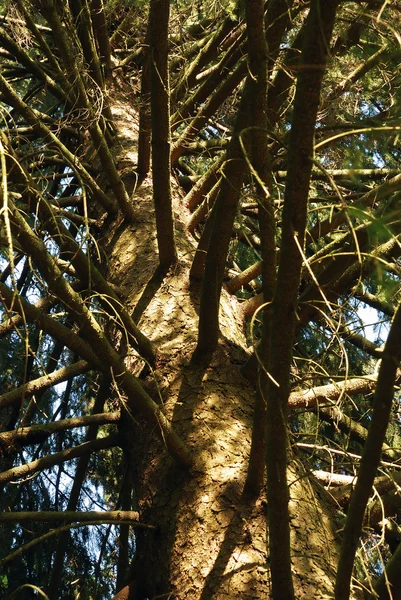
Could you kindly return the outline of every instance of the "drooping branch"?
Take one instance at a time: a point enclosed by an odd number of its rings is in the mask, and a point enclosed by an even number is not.
[[[249,320],[264,303],[263,293],[261,292],[257,294],[252,296],[248,299],[243,302],[240,306],[240,313],[243,320]],[[255,365],[256,367],[256,362]]]
[[[0,41],[3,47],[9,51],[11,55],[15,57],[21,64],[25,66],[29,73],[31,73],[41,81],[42,81],[45,86],[48,87],[57,99],[64,103],[66,100],[67,94],[67,90],[61,88],[57,83],[41,66],[39,62],[33,60],[4,30],[0,28]]]
[[[355,290],[353,295],[357,299],[388,316],[391,317],[394,315],[394,305],[390,302],[375,295],[371,293],[366,290],[361,291],[359,290]]]
[[[154,364],[156,354],[153,346],[149,339],[140,331],[126,309],[120,301],[117,295],[94,264],[89,255],[83,251],[81,246],[76,240],[61,220],[57,218],[57,211],[54,215],[54,207],[50,206],[48,202],[43,202],[41,194],[20,164],[11,146],[7,143],[8,154],[13,158],[10,162],[11,176],[19,184],[24,186],[27,191],[25,197],[32,210],[37,211],[46,227],[65,257],[70,259],[82,284],[92,288],[97,292],[104,309],[112,317],[118,315],[122,325],[129,334],[131,343],[141,356],[152,364]]]
[[[24,19],[24,23],[37,41],[39,47],[48,61],[51,68],[55,74],[57,79],[61,81],[65,91],[69,90],[70,85],[60,66],[46,39],[45,34],[52,34],[51,28],[36,23],[23,0],[16,0],[16,5],[18,6],[18,10]]]
[[[9,318],[0,324],[0,339],[16,329],[24,323],[24,319],[22,314],[14,314],[13,316],[9,316]],[[55,299],[48,297],[44,297],[39,300],[35,305],[29,305],[33,307],[33,310],[37,310],[37,314],[41,314],[46,315],[47,312],[55,302]],[[5,302],[5,296],[3,299],[2,292],[4,290],[11,291],[5,286],[0,288],[0,300],[4,305],[7,311],[12,310],[11,302],[7,307],[7,302]],[[5,285],[0,282],[0,286]]]
[[[334,406],[330,407],[324,407],[319,409],[319,418],[328,422],[334,423],[337,428],[347,434],[350,439],[357,441],[363,445],[365,444],[367,438],[368,432],[367,428],[360,423],[347,416],[338,406]],[[392,460],[396,460],[400,456],[400,452],[390,447],[385,443],[383,443],[382,450],[384,456]]]
[[[93,28],[93,23],[90,12],[89,6],[87,0],[72,0],[69,4],[70,10],[75,22],[76,29],[82,49],[82,53],[86,63],[90,75],[94,80],[101,91],[104,93],[105,90],[104,79],[99,56],[97,51]]]
[[[106,511],[99,513],[91,510],[91,514],[95,515],[94,520],[89,520],[81,519],[79,523],[72,523],[51,530],[43,535],[40,536],[21,546],[16,550],[0,560],[0,565],[4,565],[12,561],[20,555],[48,539],[52,537],[61,535],[67,533],[72,529],[93,525],[106,524],[115,524],[119,525],[126,524],[132,527],[137,528],[154,529],[154,526],[142,523],[135,519],[135,515],[139,515],[134,511]],[[83,514],[90,514],[88,513],[71,513],[76,515]],[[27,514],[25,513],[9,513],[12,514]],[[99,516],[103,515],[103,519],[96,517]],[[45,514],[37,512],[33,514]],[[50,515],[58,514],[53,512]],[[130,513],[133,516],[129,517]],[[63,515],[64,513],[59,513]]]
[[[111,448],[119,445],[121,439],[117,433],[109,436],[84,443],[38,459],[22,465],[14,467],[0,473],[0,484],[4,485],[5,483],[22,478],[27,478],[35,473],[70,460],[77,458],[88,453],[98,452],[99,450]]]
[[[10,391],[0,395],[0,408],[20,402],[23,398],[27,398],[37,393],[45,390],[70,378],[86,372],[91,368],[88,362],[82,360],[61,368],[51,373],[42,376]],[[0,433],[0,440],[2,435],[5,435]]]
[[[374,487],[380,494],[385,493],[396,492],[401,484],[401,471],[394,469],[396,465],[399,470],[401,465],[386,464],[392,469],[388,474],[375,477],[374,482]],[[343,482],[347,484],[333,491],[333,495],[336,501],[342,506],[348,505],[353,490],[355,486],[356,477],[353,477],[353,482]],[[386,463],[383,460],[380,464],[385,465]],[[359,455],[358,460],[362,459]]]
[[[341,337],[346,341],[352,343],[353,345],[372,357],[380,359],[382,354],[383,348],[371,341],[367,338],[359,333],[356,332],[345,326],[340,326],[338,332]]]
[[[196,228],[202,220],[206,219],[208,215],[211,215],[211,211],[218,195],[221,181],[220,178],[205,196],[201,203],[194,212],[187,224],[187,228],[189,232],[193,233]],[[191,275],[197,272],[198,274],[195,278],[201,279],[203,274],[205,261],[202,256],[198,256],[201,249],[200,244],[198,247],[198,254],[194,260]],[[199,269],[194,264],[199,260],[200,264]]]
[[[0,282],[0,299],[8,312],[18,313],[23,323],[27,319],[35,323],[55,339],[61,341],[66,347],[86,360],[93,368],[100,368],[101,364],[96,354],[85,341],[70,329],[55,319],[48,315],[36,306],[31,304],[20,296],[15,296],[12,290]],[[10,320],[14,324],[14,316]],[[7,320],[6,325],[9,325]]]
[[[34,111],[24,102],[20,98],[13,88],[9,85],[5,78],[0,73],[0,91],[5,101],[15,108],[26,120],[41,137],[50,141],[60,152],[62,156],[66,159],[67,163],[74,166],[93,193],[95,199],[99,200],[100,203],[109,214],[114,215],[117,213],[117,207],[114,201],[104,192],[77,158],[42,121],[39,121]]]
[[[57,597],[57,591],[59,588],[59,583],[62,573],[65,556],[70,538],[69,530],[61,531],[57,541],[49,584],[49,591],[50,597]],[[68,511],[75,511],[82,491],[83,484],[87,475],[90,458],[89,454],[80,456],[75,474],[66,509]],[[110,390],[111,382],[110,377],[103,377],[96,397],[91,416],[98,416],[104,409],[105,403],[110,394]],[[88,426],[85,438],[85,442],[90,442],[96,439],[98,434],[99,425],[96,422]]]
[[[222,168],[225,158],[224,154],[214,162],[212,167],[200,178],[184,198],[185,204],[192,212],[201,201],[211,190],[218,181],[220,177],[220,169]]]
[[[340,505],[343,506],[348,502],[353,488],[356,481],[356,476],[350,475],[343,475],[335,473],[323,471],[313,471],[314,476],[328,485],[343,486],[333,491],[333,496]],[[394,470],[386,475],[375,477],[374,484],[375,491],[381,494],[396,491],[401,483],[401,471]]]
[[[111,35],[110,40],[110,44],[112,49],[117,48],[119,44],[123,41],[132,27],[135,20],[136,9],[133,7],[128,9],[123,19],[118,26]],[[119,5],[116,3],[108,14],[108,18],[109,22],[112,22]]]
[[[190,142],[186,143],[182,150],[180,158],[181,160],[183,156],[192,155],[201,155],[205,157],[210,157],[224,149],[228,147],[229,139],[227,138],[223,138],[221,139],[213,139],[201,141]],[[181,162],[179,159],[178,164],[181,168]]]
[[[242,57],[244,31],[239,32],[239,38],[225,53],[217,65],[209,72],[207,77],[193,94],[188,96],[171,117],[172,129],[174,131],[181,125],[186,122],[191,118],[194,130],[199,128],[200,121],[197,121],[197,117],[203,118],[204,114],[211,115],[216,111],[222,98],[223,100],[230,91],[227,92],[226,87],[232,91],[239,82],[236,85],[236,78],[231,79],[231,74],[237,62]],[[213,104],[205,114],[201,108],[197,116],[195,114],[197,109],[205,103],[210,95],[210,100]],[[180,154],[179,150],[173,149],[173,164]],[[188,129],[186,134],[180,136],[181,142],[187,139],[191,129]],[[214,93],[219,86],[221,86],[222,91],[218,94],[216,98]],[[244,71],[244,63],[242,63],[241,70]],[[180,142],[174,146],[178,149]]]
[[[17,209],[12,207],[12,225],[14,233],[19,239],[27,255],[31,256],[37,268],[53,293],[64,303],[67,309],[80,326],[82,335],[96,351],[97,357],[97,363],[101,365],[101,370],[107,375],[111,370],[116,380],[123,388],[127,394],[129,403],[133,403],[132,410],[139,409],[147,421],[152,430],[155,429],[163,440],[171,453],[186,466],[190,466],[193,462],[185,445],[176,433],[160,408],[145,391],[137,378],[127,370],[122,357],[114,350],[100,326],[81,297],[63,277],[61,272],[44,244],[35,234]]]
[[[319,452],[324,453],[329,455],[334,455],[348,458],[350,461],[350,465],[352,469],[353,466],[353,460],[361,461],[362,457],[361,455],[347,450],[334,448],[328,445],[324,445],[311,443],[299,442],[295,442],[294,446],[298,448],[306,449],[314,453]],[[384,467],[388,467],[396,470],[401,469],[401,465],[396,462],[392,462],[384,460],[380,460],[380,465]],[[336,500],[338,496],[342,498],[342,491],[335,490]],[[348,496],[349,499],[349,493]]]
[[[184,66],[184,70],[179,80],[172,91],[172,101],[174,105],[196,84],[196,77],[204,66],[208,64],[216,56],[220,44],[223,39],[228,33],[233,26],[231,19],[227,18],[221,24],[211,35],[208,41],[196,55],[190,65],[186,69]]]
[[[260,276],[262,271],[262,265],[261,261],[258,261],[237,275],[233,277],[227,282],[225,287],[229,293],[234,294],[242,287],[246,285],[255,278]]]
[[[225,79],[221,83],[204,105],[201,107],[196,115],[181,134],[179,138],[174,143],[171,154],[171,161],[173,165],[175,164],[185,151],[185,147],[188,142],[192,142],[193,138],[207,122],[209,118],[215,114],[218,109],[240,84],[246,76],[246,70],[247,64],[243,58],[235,68],[231,74]]]
[[[352,485],[355,479],[355,477],[351,475],[340,474],[328,471],[318,470],[312,471],[313,476],[328,487],[337,486]]]
[[[367,169],[359,169],[355,168],[345,169],[328,169],[323,172],[317,168],[313,168],[311,176],[311,180],[315,181],[318,180],[326,180],[328,175],[335,180],[347,180],[358,179],[358,181],[369,181],[377,179],[381,179],[398,176],[399,172],[397,169],[377,168]],[[274,173],[278,181],[285,181],[288,171],[280,170]]]
[[[344,94],[348,90],[351,85],[363,77],[367,73],[374,68],[381,62],[387,59],[388,61],[391,55],[394,60],[398,61],[400,57],[400,52],[391,48],[386,43],[384,45],[366,60],[365,60],[359,65],[341,81],[336,86],[328,95],[326,99],[327,104],[331,103],[336,98]]]
[[[401,175],[399,174],[393,177],[389,180],[382,183],[376,186],[359,198],[356,201],[352,206],[357,209],[367,210],[373,207],[378,202],[393,193],[401,189]],[[316,224],[316,226],[311,229],[308,235],[310,240],[316,241],[316,240],[337,228],[346,221],[349,213],[349,207],[344,207],[336,214],[330,218]],[[372,215],[372,222],[374,222],[374,215]]]
[[[74,84],[70,89],[70,93],[80,109],[85,112],[86,123],[95,148],[122,212],[128,221],[133,219],[133,209],[121,178],[118,172],[113,158],[111,154],[102,128],[99,124],[102,116],[97,114],[88,96],[85,78],[75,59],[76,53],[64,27],[62,28],[56,6],[52,0],[46,3],[45,16],[53,30],[65,68]],[[2,90],[9,98],[14,95],[14,101],[9,101],[12,106],[17,100],[18,109],[33,127],[31,109],[16,99],[10,86],[8,90]],[[101,91],[103,87],[103,80],[95,51],[89,37],[85,33],[84,40],[88,40],[88,51],[92,58],[91,62],[97,66],[96,71],[101,79],[98,83]],[[105,203],[105,207],[111,204],[104,192],[98,188],[98,193]],[[90,21],[88,11],[80,11],[80,16],[87,17],[88,24]],[[44,133],[42,123],[36,123],[36,128]],[[61,142],[54,135],[52,141],[60,146]],[[103,107],[107,115],[107,103],[103,101]],[[76,159],[70,160],[70,164],[76,164]]]
[[[91,425],[103,425],[117,423],[120,418],[120,412],[104,413],[71,418],[57,421],[45,424],[40,424],[27,427],[22,427],[12,431],[0,433],[0,446],[4,447],[8,453],[11,446],[16,446],[20,447],[39,443],[45,440],[51,435],[57,432],[64,431],[80,427],[85,427]]]
[[[356,285],[362,276],[366,277],[379,264],[388,269],[388,259],[399,256],[401,252],[401,247],[399,243],[399,234],[392,235],[383,243],[378,245],[372,250],[369,240],[370,228],[364,224],[349,232],[317,253],[313,263],[315,278],[319,281],[318,286],[312,281],[301,294],[297,327],[300,328],[313,319],[321,318],[320,308],[326,304],[321,291],[329,302],[336,302],[339,296]],[[357,241],[357,248],[355,248],[355,237]]]

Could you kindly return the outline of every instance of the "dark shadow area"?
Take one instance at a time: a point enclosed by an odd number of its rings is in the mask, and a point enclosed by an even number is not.
[[[136,305],[131,315],[134,321],[134,322],[138,323],[142,315],[161,286],[164,278],[167,272],[166,269],[159,266],[156,270],[151,278],[146,285],[141,296]]]
[[[252,513],[254,509],[254,503],[247,498],[241,498],[238,502],[238,508],[235,512],[228,527],[227,528],[218,554],[211,570],[205,580],[200,600],[208,600],[212,597],[216,597],[217,592],[225,580],[231,576],[236,572],[250,569],[259,565],[257,563],[248,563],[227,574],[224,574],[229,561],[236,547],[240,545],[241,537],[245,546],[247,544],[246,535],[246,523],[252,517]]]
[[[193,480],[195,488],[197,474],[190,474],[162,451],[160,456],[154,458],[159,462],[156,468],[157,474],[152,481],[157,481],[158,489],[157,498],[150,492],[149,513],[152,524],[158,528],[156,532],[148,531],[138,531],[136,554],[130,573],[131,578],[136,580],[135,600],[143,600],[143,598],[164,597],[168,598],[171,591],[170,584],[171,559],[177,535],[180,531],[181,524],[178,512],[184,494],[188,494],[188,488]],[[181,437],[186,442],[196,427],[196,420],[193,412],[202,400],[202,382],[208,365],[204,363],[203,367],[189,365],[183,368],[185,373],[172,419],[174,428]],[[149,497],[149,486],[144,487],[143,491],[138,490],[139,494],[144,493]],[[146,511],[142,518],[147,520]]]

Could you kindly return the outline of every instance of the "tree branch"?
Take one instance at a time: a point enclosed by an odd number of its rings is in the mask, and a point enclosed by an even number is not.
[[[370,393],[375,389],[377,381],[376,378],[370,377],[364,378],[351,378],[331,384],[316,387],[311,389],[291,392],[289,396],[288,405],[290,409],[308,408],[314,408],[326,404],[334,404],[345,394],[350,396],[358,394],[366,394]]]
[[[21,427],[13,431],[7,431],[0,434],[0,446],[4,446],[8,453],[11,446],[16,446],[21,447],[42,442],[54,433],[80,427],[85,427],[91,425],[101,425],[117,423],[120,418],[120,412],[115,412],[111,413],[102,413],[60,420],[46,424],[40,424],[27,427]]]
[[[247,78],[241,99],[232,136],[227,151],[219,192],[213,208],[211,230],[209,245],[206,257],[205,272],[203,277],[199,316],[198,341],[195,356],[200,357],[215,350],[218,341],[219,331],[219,314],[220,298],[228,249],[244,176],[246,165],[240,139],[241,134],[248,127],[250,115],[248,110],[249,96],[249,78]]]
[[[290,388],[290,374],[297,313],[297,299],[303,260],[303,253],[314,142],[314,133],[320,98],[320,91],[326,64],[329,45],[339,0],[327,0],[323,2],[312,0],[310,10],[306,20],[302,53],[299,65],[288,151],[288,168],[282,220],[281,249],[276,288],[272,306],[272,320],[266,396],[267,408],[267,482],[269,493],[269,524],[271,547],[272,597],[289,599],[294,597],[290,553],[289,520],[289,493],[287,481],[287,467],[289,446],[287,413]]]
[[[355,489],[352,495],[347,515],[338,567],[335,590],[337,600],[348,600],[350,591],[350,585],[356,552],[362,528],[364,514],[380,459],[383,444],[390,416],[394,393],[394,384],[401,359],[401,305],[399,305],[394,317],[387,340],[385,345],[378,377],[373,406],[373,412],[366,443],[364,449]]]
[[[24,399],[66,380],[88,371],[91,367],[87,361],[82,360],[61,368],[58,370],[40,377],[10,391],[0,395],[0,408],[20,402]],[[0,434],[0,441],[1,439],[4,434]]]
[[[166,268],[177,261],[177,254],[175,242],[170,176],[171,167],[170,146],[170,110],[168,60],[168,35],[170,0],[150,0],[149,23],[150,51],[151,110],[152,134],[152,160],[153,192],[156,220],[157,238],[160,266]]]
[[[101,365],[101,370],[107,375],[112,372],[116,382],[123,387],[128,397],[128,403],[130,410],[139,409],[152,430],[156,430],[165,443],[169,451],[179,462],[188,467],[194,463],[187,448],[177,434],[157,403],[153,401],[145,391],[137,378],[127,370],[123,358],[115,351],[106,337],[101,327],[94,317],[81,297],[74,291],[69,283],[64,279],[53,258],[47,251],[45,244],[38,238],[16,208],[10,203],[12,228],[28,256],[31,256],[39,271],[51,290],[65,305],[68,310],[79,325],[83,336],[87,339],[90,346],[96,349],[97,358],[96,362]]]
[[[83,519],[78,523],[71,523],[52,530],[40,536],[21,546],[16,550],[0,560],[0,566],[4,565],[12,561],[20,555],[35,546],[54,536],[58,536],[73,529],[92,525],[107,524],[119,525],[126,524],[135,528],[156,529],[151,525],[140,523],[134,517],[139,514],[133,511],[107,511],[98,513],[92,510],[88,513],[72,513],[75,514],[89,514],[103,516],[103,519],[97,518],[90,520]],[[132,514],[132,518],[123,518],[128,513]],[[9,513],[12,514],[27,514],[25,513]],[[39,515],[44,513],[33,513]],[[62,515],[67,513],[59,513]]]
[[[79,521],[81,523],[93,522],[100,523],[110,522],[115,523],[121,523],[122,521],[133,522],[139,521],[139,513],[136,511],[125,511],[120,510],[116,511],[49,511],[17,512],[4,512],[0,513],[0,522],[10,522],[14,523],[31,522],[33,521],[54,523],[61,522],[71,523]]]
[[[107,437],[94,440],[90,442],[86,442],[75,447],[69,448],[51,455],[46,456],[26,464],[14,467],[0,473],[0,484],[4,484],[8,482],[22,478],[26,478],[39,471],[42,471],[51,467],[81,456],[88,453],[96,452],[100,450],[118,446],[120,442],[120,437],[117,433]],[[2,513],[3,515],[10,513]]]

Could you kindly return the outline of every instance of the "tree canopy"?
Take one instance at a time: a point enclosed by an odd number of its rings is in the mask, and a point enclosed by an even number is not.
[[[0,226],[0,441],[1,487],[0,590],[3,598],[89,599],[208,598],[401,598],[400,405],[401,317],[400,299],[401,245],[400,194],[401,2],[328,0],[173,0],[6,0],[0,3],[0,155],[2,204]]]

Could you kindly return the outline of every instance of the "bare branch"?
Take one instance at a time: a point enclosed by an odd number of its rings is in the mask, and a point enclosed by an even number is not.
[[[61,368],[58,370],[40,377],[10,391],[0,395],[0,408],[16,403],[20,402],[24,399],[64,381],[70,378],[86,372],[91,368],[90,364],[83,360]],[[4,434],[0,434],[0,441],[1,439]]]
[[[135,511],[126,511],[118,510],[116,511],[46,511],[24,512],[2,512],[0,515],[0,522],[24,522],[41,521],[53,523],[62,522],[71,523],[79,521],[81,523],[91,522],[102,523],[107,522],[118,523],[122,521],[135,522],[139,521],[139,513]]]
[[[0,446],[4,446],[8,453],[13,445],[20,447],[39,443],[45,440],[51,435],[57,432],[92,425],[101,425],[117,423],[121,417],[118,411],[113,413],[101,413],[97,414],[71,418],[57,421],[51,423],[34,425],[29,427],[22,427],[13,431],[9,431],[0,433]]]
[[[21,478],[25,478],[31,476],[35,473],[76,458],[88,453],[96,452],[100,450],[118,446],[120,442],[120,436],[117,434],[88,442],[69,448],[51,455],[43,457],[23,465],[17,466],[0,473],[0,484],[4,484]],[[4,514],[13,514],[15,513],[1,513]]]

